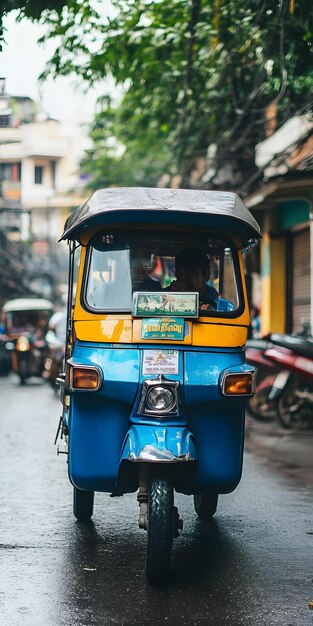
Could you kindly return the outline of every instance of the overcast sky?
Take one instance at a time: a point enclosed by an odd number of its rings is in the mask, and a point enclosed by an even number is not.
[[[83,94],[84,86],[75,87],[75,78],[60,77],[55,80],[49,80],[40,87],[37,79],[44,68],[46,62],[53,52],[52,42],[44,47],[36,42],[43,32],[43,27],[26,20],[16,23],[16,12],[11,12],[5,19],[4,24],[7,29],[3,50],[0,54],[0,77],[6,77],[6,90],[10,95],[28,96],[40,102],[40,91],[42,108],[49,116],[67,122],[76,123],[92,121],[97,94],[102,93],[99,86],[94,90],[89,89],[87,94]]]

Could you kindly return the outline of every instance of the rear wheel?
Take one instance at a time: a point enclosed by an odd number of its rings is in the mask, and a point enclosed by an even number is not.
[[[94,491],[86,491],[73,487],[73,509],[74,515],[79,522],[85,523],[89,522],[91,518],[93,513],[94,495]]]
[[[293,377],[288,383],[286,387],[283,391],[279,399],[278,408],[278,416],[280,424],[286,429],[290,429],[296,427],[306,429],[312,424],[312,410],[311,406],[306,406],[302,400],[297,397],[297,391],[300,395],[297,378]]]
[[[213,517],[215,513],[217,508],[218,498],[218,494],[194,494],[194,507],[197,514],[199,518],[203,521],[209,521]]]
[[[256,389],[255,394],[248,399],[247,404],[248,411],[255,419],[262,421],[271,421],[275,419],[277,415],[277,403],[268,400],[268,397],[271,391],[273,384],[273,375],[259,380],[257,374],[256,383]]]
[[[294,407],[295,403],[294,392],[293,388],[291,386],[283,391],[283,392],[279,399],[278,408],[278,418],[280,423],[283,428],[288,429],[292,427],[294,419]]]
[[[152,584],[161,585],[165,582],[169,571],[171,554],[174,532],[174,500],[173,487],[167,479],[159,478],[153,478],[150,484],[148,496],[148,533],[146,563],[146,573],[149,580]]]

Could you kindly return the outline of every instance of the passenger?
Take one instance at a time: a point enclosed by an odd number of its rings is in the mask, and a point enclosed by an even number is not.
[[[67,309],[65,306],[60,310],[56,311],[52,316],[49,321],[49,329],[55,336],[60,342],[65,343],[66,339],[66,333]]]
[[[154,255],[150,255],[142,250],[137,250],[135,255],[132,260],[131,267],[133,291],[145,291],[149,292],[162,291],[162,286],[158,279],[153,276],[153,271],[155,268],[155,262]]]
[[[210,260],[204,252],[194,248],[189,248],[183,250],[177,254],[175,261],[175,266],[176,280],[172,282],[169,289],[172,291],[184,292],[189,291],[194,291],[199,292],[199,305],[202,310],[209,309],[217,309],[218,293],[215,288],[207,284],[210,277]]]
[[[261,334],[261,328],[260,313],[258,307],[254,305],[252,305],[250,309],[250,320],[251,318],[250,326],[248,332],[248,337],[251,338],[260,338]]]

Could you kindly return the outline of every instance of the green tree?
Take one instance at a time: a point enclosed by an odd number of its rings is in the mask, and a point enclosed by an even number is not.
[[[266,131],[266,116],[270,104],[279,124],[296,112],[311,106],[313,89],[312,56],[313,32],[313,14],[310,0],[204,0],[112,0],[110,14],[100,14],[104,3],[72,0],[62,8],[62,3],[53,2],[39,15],[49,30],[47,37],[54,38],[58,45],[46,73],[57,75],[74,72],[90,83],[112,77],[122,90],[120,102],[114,105],[106,99],[96,116],[92,131],[93,146],[87,157],[85,166],[92,176],[92,184],[154,184],[162,173],[181,174],[184,185],[189,184],[191,171],[198,156],[205,156],[211,145],[211,162],[205,185],[211,188],[222,186],[244,191],[257,174],[254,164],[255,144],[264,138]]]

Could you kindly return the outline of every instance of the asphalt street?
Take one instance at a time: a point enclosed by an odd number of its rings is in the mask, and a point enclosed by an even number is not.
[[[278,420],[274,420],[268,423],[261,422],[247,416],[246,423],[246,450],[254,453],[267,466],[301,487],[313,488],[313,431],[306,429],[286,430],[279,424]]]
[[[266,445],[260,446],[248,420],[247,443],[242,482],[233,494],[221,496],[215,521],[209,524],[199,522],[194,512],[191,498],[178,495],[175,499],[184,520],[184,531],[174,544],[171,574],[167,588],[161,591],[153,589],[147,583],[144,572],[146,539],[145,532],[138,528],[138,507],[135,494],[113,499],[107,494],[96,494],[93,523],[85,526],[76,522],[72,514],[72,489],[67,477],[66,456],[57,456],[53,444],[60,408],[52,390],[40,381],[30,381],[23,389],[13,376],[0,380],[1,483],[2,493],[0,508],[1,533],[0,546],[0,626],[90,626],[158,624],[233,626],[308,626],[313,623],[313,611],[308,607],[313,595],[312,546],[313,542],[312,481],[290,474],[267,458]],[[272,450],[280,449],[277,443]]]

